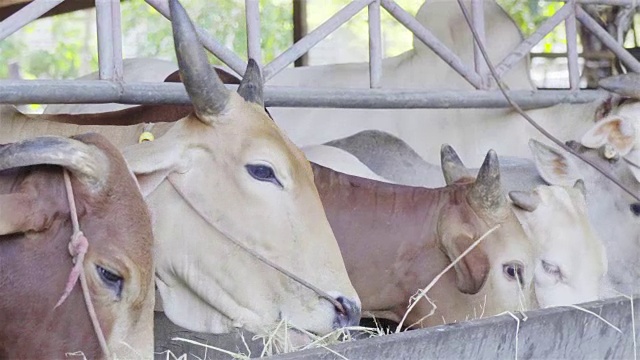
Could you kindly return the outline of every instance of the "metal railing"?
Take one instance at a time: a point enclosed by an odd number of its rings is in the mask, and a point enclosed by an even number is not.
[[[353,0],[326,21],[267,64],[261,65],[267,85],[269,80],[358,13],[367,8],[369,19],[369,89],[297,88],[266,86],[265,101],[268,106],[381,108],[507,107],[507,103],[492,86],[487,66],[475,44],[474,49],[474,63],[472,67],[465,63],[414,17],[392,0]],[[107,103],[111,102],[149,104],[175,103],[186,104],[190,101],[181,84],[153,83],[122,83],[123,70],[120,15],[120,4],[118,0],[96,0],[96,7],[100,80],[87,81],[69,80],[0,80],[0,103]],[[586,27],[633,72],[640,72],[640,63],[579,6],[579,4],[598,4],[633,6],[637,0],[564,0],[565,4],[551,17],[495,66],[501,78],[516,64],[522,60],[543,37],[564,21],[567,35],[567,53],[570,89],[550,91],[513,91],[514,100],[528,107],[548,106],[563,102],[587,102],[604,96],[603,91],[579,90],[579,76],[577,42],[577,21]],[[478,91],[450,91],[382,89],[380,82],[383,72],[380,21],[381,7],[409,30]],[[0,41],[59,4],[63,0],[35,0],[0,23]],[[242,74],[247,63],[200,27],[195,26],[203,46],[238,74]],[[248,46],[248,55],[260,62],[261,58],[260,39],[260,17],[258,0],[245,0]],[[473,23],[484,42],[484,27],[483,0],[471,0]],[[167,0],[144,0],[166,18],[170,19]]]

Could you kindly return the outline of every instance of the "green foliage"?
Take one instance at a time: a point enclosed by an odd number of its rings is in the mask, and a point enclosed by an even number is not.
[[[95,10],[85,10],[35,21],[0,43],[0,64],[18,63],[23,78],[64,79],[73,78],[97,70],[98,66],[95,26]],[[142,0],[122,1],[123,57],[150,57],[175,60],[170,23]],[[197,24],[208,30],[210,34],[228,48],[246,58],[246,26],[244,16],[244,0],[182,0],[183,4]],[[293,39],[292,0],[260,0],[263,62],[269,62],[291,45]],[[524,33],[529,34],[535,30],[545,18],[552,15],[562,4],[558,2],[540,2],[536,0],[497,0],[512,15]],[[411,48],[413,35],[382,9],[382,24],[385,55],[392,56]],[[307,0],[308,29],[314,29],[347,4],[347,0]],[[366,8],[344,25],[366,50],[368,36],[367,13]],[[553,45],[564,42],[564,31],[557,30],[545,39],[545,49],[550,51]],[[398,0],[399,5],[414,14],[425,0]],[[8,66],[0,66],[0,78],[8,77]],[[220,64],[218,60],[210,54],[210,62]]]

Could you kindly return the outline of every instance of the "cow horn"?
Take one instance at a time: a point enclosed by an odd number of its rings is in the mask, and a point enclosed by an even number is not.
[[[237,91],[240,96],[249,102],[255,103],[264,108],[263,93],[263,78],[259,67],[256,61],[252,59],[249,59],[245,73]]]
[[[210,65],[198,37],[195,29],[185,10],[177,0],[169,1],[174,40],[179,69],[185,87],[194,107],[196,114],[201,121],[209,123],[213,120],[209,117],[223,113],[229,101],[230,92],[224,85]]]
[[[441,147],[441,165],[446,184],[449,185],[463,178],[472,177],[453,148],[447,144],[443,144]]]
[[[45,164],[62,166],[69,170],[79,179],[88,185],[98,189],[102,188],[107,178],[109,162],[107,157],[101,150],[77,140],[69,138],[52,136],[32,138],[9,144],[0,147],[0,170],[28,166]]]
[[[494,150],[489,150],[479,171],[475,182],[470,193],[470,200],[481,208],[487,210],[494,211],[506,205],[506,200],[502,192],[500,178],[500,173],[498,157]]]
[[[626,73],[628,74],[623,74],[609,77],[602,79],[598,82],[599,87],[614,93],[624,96],[636,99],[640,99],[640,74],[634,73]]]

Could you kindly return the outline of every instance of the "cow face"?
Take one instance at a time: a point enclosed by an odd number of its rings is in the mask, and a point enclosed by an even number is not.
[[[589,221],[585,197],[584,183],[580,179],[573,187],[555,186],[540,186],[529,192],[510,192],[509,196],[516,207],[516,213],[522,221],[524,228],[534,245],[536,252],[536,260],[534,278],[537,299],[541,307],[566,305],[586,302],[598,299],[601,291],[601,284],[607,269],[607,260],[604,246]]]
[[[32,358],[63,357],[66,352],[83,351],[87,357],[100,358],[100,348],[85,306],[80,284],[75,285],[68,297],[56,308],[56,303],[63,293],[72,264],[68,248],[72,232],[68,202],[61,169],[49,166],[33,166],[41,164],[61,165],[72,173],[71,182],[81,230],[88,240],[88,249],[83,264],[92,303],[109,348],[116,357],[130,358],[153,353],[153,314],[154,302],[153,281],[152,234],[149,214],[136,182],[119,152],[102,135],[84,134],[73,139],[52,137],[35,138],[2,147],[0,151],[0,169],[30,167],[19,177],[11,179],[11,174],[5,173],[0,178],[0,237],[0,254],[8,255],[0,261],[9,272],[0,275],[4,279],[0,304],[4,321],[0,329],[0,347],[4,356]]]
[[[638,220],[638,207],[632,198],[610,181],[588,165],[581,162],[574,161],[565,153],[532,140],[530,144],[536,166],[542,178],[549,184],[570,187],[579,179],[585,179],[586,197],[589,218],[599,236],[604,242],[609,264],[607,278],[603,291],[605,296],[613,296],[610,287],[614,287],[619,291],[631,293],[640,274],[636,266],[632,265],[640,254],[640,224]],[[570,140],[567,144],[611,174],[636,193],[640,193],[640,186],[625,161],[618,157],[607,160],[601,155],[606,149],[590,149]],[[586,248],[590,251],[598,251],[597,248]]]
[[[240,327],[259,333],[267,331],[266,327],[282,318],[303,329],[321,334],[358,321],[360,312],[359,300],[349,280],[337,243],[326,218],[315,186],[311,169],[302,152],[287,139],[268,116],[261,103],[262,77],[255,63],[251,60],[238,93],[228,91],[210,68],[187,15],[177,1],[171,1],[171,7],[180,74],[194,105],[195,113],[178,122],[161,139],[128,147],[124,153],[135,173],[147,186],[143,185],[149,204],[155,209],[156,233],[168,232],[190,234],[182,238],[158,238],[156,250],[158,287],[167,316],[177,324],[195,331],[224,332]],[[333,296],[344,306],[340,310],[313,291],[270,267],[235,243],[240,243]]]
[[[473,297],[487,316],[507,310],[511,311],[528,309],[535,304],[532,287],[533,269],[533,249],[517,219],[513,213],[501,190],[498,159],[494,151],[488,153],[475,181],[468,176],[468,172],[458,157],[450,146],[444,145],[441,152],[443,173],[449,185],[459,186],[458,194],[447,210],[442,212],[438,225],[438,233],[442,248],[452,261],[459,256],[478,239],[496,224],[499,228],[486,237],[478,246],[463,257],[455,268],[458,290]]]

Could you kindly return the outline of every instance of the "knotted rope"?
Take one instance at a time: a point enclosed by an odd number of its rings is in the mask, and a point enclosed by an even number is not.
[[[67,197],[69,205],[73,229],[73,233],[68,248],[73,260],[74,265],[69,275],[63,294],[55,306],[54,309],[61,305],[69,295],[79,278],[84,298],[86,307],[103,353],[107,359],[111,358],[109,349],[102,331],[91,299],[86,277],[83,266],[85,255],[88,249],[88,241],[80,229],[78,219],[76,206],[70,179],[68,172],[65,168],[63,172]]]

